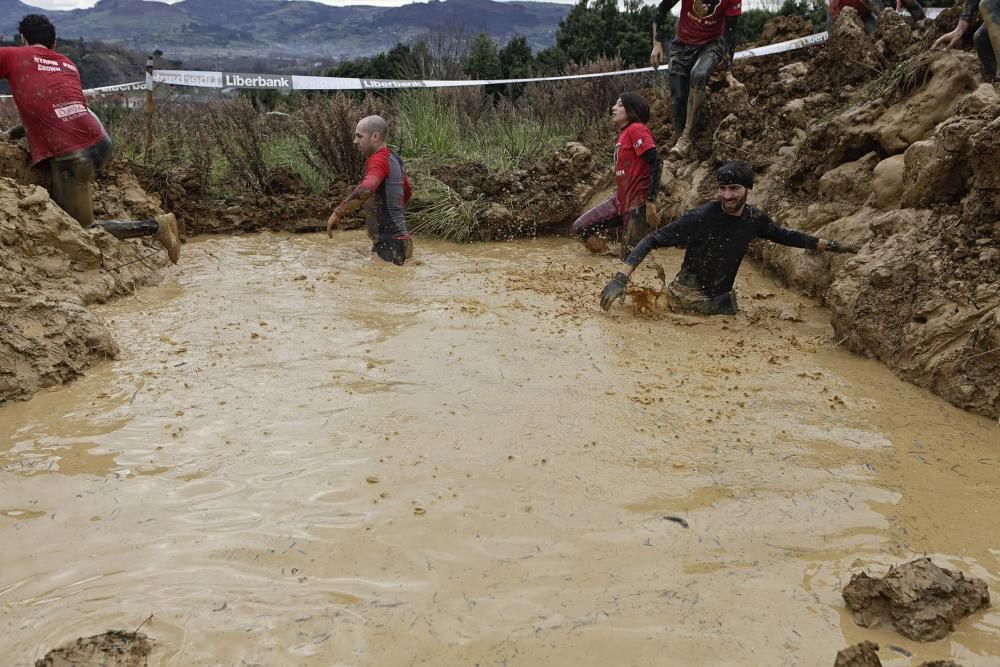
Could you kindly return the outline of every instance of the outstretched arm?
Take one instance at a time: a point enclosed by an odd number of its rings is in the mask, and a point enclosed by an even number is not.
[[[698,220],[695,216],[686,214],[674,222],[652,232],[643,238],[630,253],[612,279],[605,287],[601,295],[601,306],[604,310],[608,310],[614,301],[620,299],[624,300],[629,277],[650,252],[656,248],[683,245],[691,238]]]
[[[761,237],[776,243],[786,246],[841,253],[858,253],[859,245],[843,243],[833,240],[822,239],[796,230],[792,230],[781,227],[769,221],[759,235]]]

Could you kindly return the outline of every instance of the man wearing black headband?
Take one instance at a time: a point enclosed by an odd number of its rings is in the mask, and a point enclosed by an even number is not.
[[[686,246],[682,267],[668,287],[670,307],[707,314],[735,314],[737,310],[733,287],[738,270],[751,241],[758,237],[787,246],[842,253],[857,253],[859,246],[820,239],[798,231],[783,228],[775,224],[767,214],[745,203],[755,180],[751,167],[744,161],[731,161],[724,164],[717,173],[719,199],[686,212],[672,223],[656,230],[641,240],[627,257],[620,270],[601,292],[601,306],[606,311],[616,299],[624,300],[629,277],[651,250],[662,247]]]

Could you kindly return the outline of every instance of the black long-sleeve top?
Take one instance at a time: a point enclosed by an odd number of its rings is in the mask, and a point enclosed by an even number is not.
[[[751,241],[755,238],[763,238],[783,245],[815,250],[820,239],[801,232],[780,227],[764,212],[747,205],[739,217],[725,214],[720,201],[715,201],[687,211],[674,222],[652,232],[639,242],[624,262],[633,267],[637,267],[654,248],[676,246],[687,246],[681,269],[677,277],[681,284],[700,289],[706,297],[711,298],[731,291],[739,268]]]
[[[667,36],[663,34],[664,22],[667,17],[680,0],[662,0],[657,7],[654,16],[654,39],[661,43]]]

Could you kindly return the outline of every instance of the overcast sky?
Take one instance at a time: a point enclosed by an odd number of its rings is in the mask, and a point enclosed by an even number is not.
[[[26,4],[46,9],[58,9],[63,10],[90,7],[94,6],[98,0],[20,0]],[[407,4],[412,0],[313,0],[325,4],[339,6],[355,4],[386,6],[396,6]],[[557,2],[565,4],[575,4],[576,0],[544,0],[548,2]],[[170,5],[181,0],[164,0]],[[519,0],[523,2],[532,0]]]

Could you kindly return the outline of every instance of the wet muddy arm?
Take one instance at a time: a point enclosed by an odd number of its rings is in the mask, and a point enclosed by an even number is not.
[[[726,72],[731,72],[736,48],[736,29],[740,16],[725,16],[725,23],[724,41],[725,49],[725,59],[724,68]]]
[[[758,234],[760,237],[782,245],[807,249],[817,249],[821,239],[799,231],[784,228],[777,225],[772,222],[768,222]]]
[[[668,37],[663,32],[664,22],[679,0],[662,0],[658,6],[654,15],[653,30],[653,41],[654,45],[658,44]]]
[[[631,274],[652,250],[663,247],[685,245],[690,237],[690,227],[694,223],[685,215],[674,222],[658,229],[645,236],[634,248],[626,258],[623,265],[619,270],[627,276]]]
[[[641,156],[646,161],[650,168],[649,183],[647,197],[647,202],[654,203],[658,193],[659,189],[662,171],[662,160],[658,154],[656,147],[646,150]]]
[[[946,33],[934,41],[933,47],[937,47],[952,48],[958,45],[961,39],[977,16],[979,11],[980,0],[966,0],[956,28],[950,32]]]
[[[373,190],[368,187],[363,181],[345,200],[335,208],[334,213],[340,217],[347,213],[355,210],[361,207],[373,194]]]

